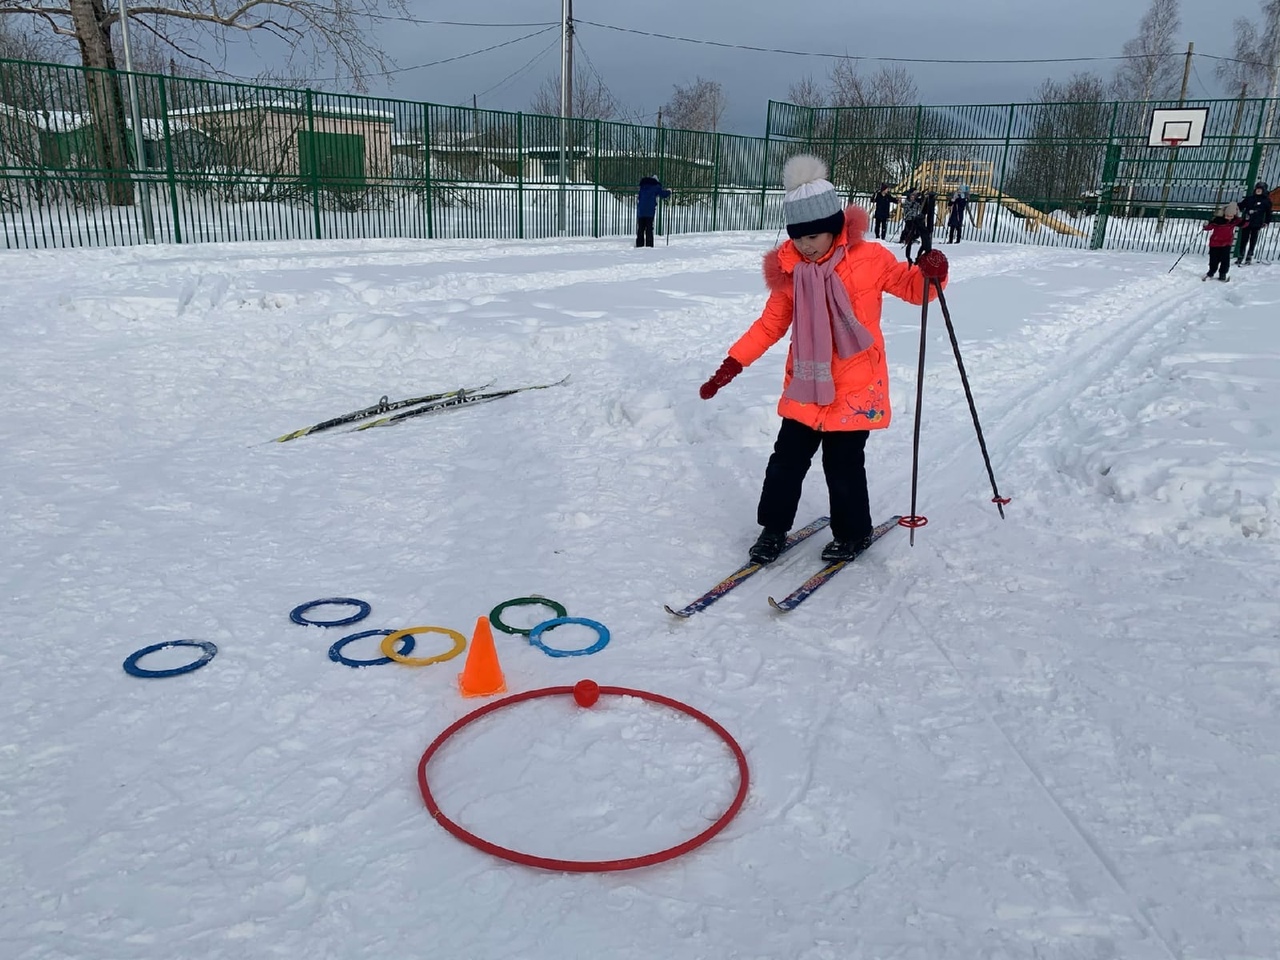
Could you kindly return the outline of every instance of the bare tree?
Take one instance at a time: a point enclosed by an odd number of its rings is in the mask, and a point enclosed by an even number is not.
[[[686,85],[675,84],[673,96],[661,110],[669,127],[690,130],[716,132],[727,105],[727,98],[720,83],[697,76],[694,81]]]
[[[1106,92],[1106,82],[1096,74],[1080,72],[1062,84],[1048,79],[1038,88],[1032,128],[1027,144],[1018,150],[1009,192],[1046,207],[1078,203],[1082,195],[1097,188],[1106,147],[1110,105],[1103,102]]]
[[[369,69],[384,70],[389,66],[384,55],[369,39],[359,23],[378,10],[382,0],[170,0],[158,3],[141,3],[131,9],[131,23],[139,25],[183,55],[190,56],[180,44],[205,34],[224,44],[229,34],[269,35],[287,43],[290,59],[308,56],[313,64],[332,58],[341,74],[348,75],[357,89],[365,89]],[[118,8],[109,12],[103,0],[0,0],[0,15],[37,17],[58,36],[73,38],[78,45],[81,65],[93,69],[84,74],[89,111],[91,115],[97,163],[108,172],[108,199],[115,205],[132,205],[133,195],[125,133],[124,107],[119,86],[111,75],[97,71],[117,69],[111,29],[119,22]],[[404,0],[384,0],[388,6],[404,11]]]
[[[788,90],[788,101],[799,106],[814,108],[826,105],[826,96],[820,84],[811,75],[807,75],[800,80],[792,84]]]
[[[613,120],[620,113],[620,105],[612,93],[595,73],[584,70],[573,70],[573,99],[571,115],[576,119],[596,120]],[[546,77],[530,101],[530,112],[547,116],[559,116],[561,108],[560,75],[556,73]]]
[[[55,62],[60,59],[60,51],[57,44],[48,34],[36,32],[30,29],[30,25],[15,19],[0,18],[0,59]]]
[[[1150,6],[1139,22],[1137,34],[1123,45],[1122,52],[1127,59],[1117,68],[1112,84],[1112,91],[1118,99],[1144,101],[1167,98],[1178,89],[1180,66],[1176,46],[1176,38],[1181,26],[1179,0],[1151,0]]]
[[[919,103],[919,93],[910,73],[901,66],[885,67],[873,76],[867,86],[867,106],[908,106]]]
[[[859,75],[856,61],[848,58],[844,58],[833,64],[828,77],[829,105],[836,107],[857,107],[866,105],[866,94],[862,77]]]
[[[876,73],[868,77],[859,73],[857,62],[849,58],[841,58],[830,69],[827,104],[836,107],[897,106],[913,105],[918,102],[918,90],[909,72],[901,66],[884,66]]]
[[[1217,68],[1218,78],[1228,84],[1233,93],[1247,86],[1265,95],[1273,101],[1268,110],[1264,138],[1270,138],[1275,120],[1275,99],[1280,91],[1280,0],[1264,0],[1261,4],[1261,25],[1244,18],[1234,20],[1235,38],[1233,61],[1222,61]]]

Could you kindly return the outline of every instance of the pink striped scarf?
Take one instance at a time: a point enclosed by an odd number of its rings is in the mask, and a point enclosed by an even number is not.
[[[874,345],[874,337],[855,317],[847,290],[834,269],[845,256],[845,247],[841,244],[826,262],[817,264],[803,259],[793,270],[792,379],[784,393],[785,397],[799,402],[827,405],[835,400],[835,390],[832,373],[833,350],[843,360]]]

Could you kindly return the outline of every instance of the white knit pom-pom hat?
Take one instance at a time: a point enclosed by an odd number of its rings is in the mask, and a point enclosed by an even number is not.
[[[785,191],[783,206],[788,235],[793,239],[826,232],[839,234],[844,225],[843,208],[834,186],[827,178],[828,172],[826,164],[817,156],[801,154],[790,158],[783,167],[783,183]]]

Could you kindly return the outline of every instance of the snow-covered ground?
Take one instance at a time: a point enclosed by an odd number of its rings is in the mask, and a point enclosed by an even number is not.
[[[689,236],[640,252],[622,240],[279,243],[7,253],[0,260],[6,374],[0,381],[0,956],[17,960],[398,960],[402,958],[687,960],[1263,960],[1280,952],[1280,548],[1280,324],[1280,275],[1267,266],[1235,271],[1231,284],[1201,283],[1199,249],[1168,275],[1172,257],[964,243],[955,248],[948,297],[1008,518],[999,520],[940,313],[930,310],[919,485],[923,530],[893,533],[791,615],[766,606],[816,569],[820,535],[701,615],[677,622],[666,613],[736,566],[755,534],[754,506],[773,437],[784,344],[707,403],[696,392],[764,302],[757,264],[775,233]],[[611,643],[592,657],[550,658],[515,635],[496,634],[507,685],[513,693],[588,678],[681,699],[723,724],[745,748],[753,777],[744,809],[710,844],[665,865],[620,873],[566,875],[514,865],[462,844],[430,818],[415,782],[418,757],[444,728],[482,702],[458,696],[459,659],[428,667],[337,665],[326,651],[347,632],[436,624],[467,634],[499,602],[538,593],[610,628]],[[589,712],[561,697],[516,704],[460,731],[429,769],[443,809],[482,837],[537,855],[571,859],[631,857],[670,846],[706,828],[737,788],[733,757],[705,726],[653,703],[607,696]],[[920,309],[889,300],[886,315],[896,421],[868,444],[875,514],[908,513]],[[463,386],[540,384],[572,374],[567,384],[366,432],[330,432],[276,445],[271,437],[377,401]],[[121,661],[143,646],[183,637],[216,642],[219,654],[198,672],[162,680],[127,676]],[[373,615],[348,629],[296,626],[291,608],[335,595],[369,601]],[[826,511],[818,469],[808,481],[800,522]],[[567,649],[594,642],[591,629],[566,625],[545,638]],[[143,660],[151,670],[190,660],[180,649]],[[507,622],[531,627],[541,608],[514,607]],[[415,655],[447,650],[446,636],[425,634]],[[360,640],[346,654],[377,657],[375,640]]]

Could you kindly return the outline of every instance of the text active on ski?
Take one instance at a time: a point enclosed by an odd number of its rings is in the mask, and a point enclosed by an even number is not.
[[[496,399],[531,390],[544,389],[565,383],[570,377],[566,376],[559,381],[490,392],[482,392],[489,384],[471,388],[463,388],[390,402],[385,395],[377,404],[297,430],[276,438],[273,442],[284,442],[349,424],[359,424],[352,429],[361,430],[376,426],[385,426],[428,413]],[[378,418],[366,423],[358,423],[374,417]]]
[[[539,384],[485,393],[474,393],[463,390],[443,399],[361,424],[353,429],[357,431],[378,427],[389,426],[419,416],[457,407],[494,400],[528,391],[545,389],[564,384],[570,378],[567,376],[552,383]]]
[[[389,401],[385,395],[375,404],[368,407],[332,418],[305,428],[299,429],[273,439],[275,442],[285,442],[370,417],[384,415],[389,412],[423,403],[427,403],[481,390],[490,385],[486,383],[478,387],[463,388],[394,401]]]
[[[769,603],[777,610],[784,612],[792,610],[810,596],[819,588],[830,580],[845,567],[860,556],[885,534],[899,525],[900,516],[893,516],[875,527],[870,536],[851,559],[831,563],[821,569],[791,593],[779,600],[769,597]]]
[[[764,568],[760,563],[748,562],[723,579],[702,595],[678,610],[666,605],[665,609],[673,615],[686,618],[705,609]],[[791,534],[787,538],[782,554],[826,527],[830,518],[823,516]]]

